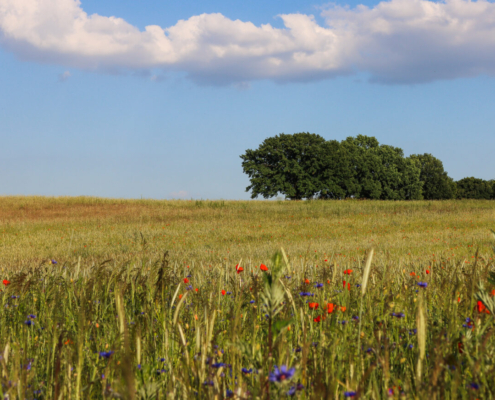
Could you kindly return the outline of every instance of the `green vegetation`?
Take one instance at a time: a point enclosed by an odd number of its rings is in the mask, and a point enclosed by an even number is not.
[[[242,202],[119,200],[87,198],[9,198],[0,198],[2,280],[0,334],[1,395],[10,399],[163,398],[284,398],[290,396],[307,399],[356,397],[367,398],[495,398],[495,319],[495,277],[493,223],[494,201],[391,202],[371,201]]]
[[[350,137],[343,141],[327,141],[319,135],[307,133],[297,133],[292,135],[282,134],[266,139],[257,150],[247,150],[245,154],[241,155],[243,171],[249,176],[251,184],[247,188],[253,199],[261,196],[267,199],[280,194],[291,200],[312,199],[344,199],[348,198],[394,200],[413,200],[482,199],[495,199],[495,181],[485,181],[481,179],[466,178],[455,183],[444,170],[442,162],[430,154],[416,155],[405,157],[402,149],[386,145],[380,145],[376,138],[362,135]]]

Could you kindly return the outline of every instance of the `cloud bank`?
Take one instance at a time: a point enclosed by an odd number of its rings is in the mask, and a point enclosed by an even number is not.
[[[394,0],[381,2],[372,8],[361,6],[351,9],[338,6],[323,9],[324,26],[319,25],[311,15],[295,14],[280,15],[284,25],[282,29],[275,28],[269,24],[257,26],[250,22],[229,19],[220,14],[203,14],[179,21],[173,26],[166,28],[154,25],[147,26],[143,32],[120,18],[85,14],[79,0],[0,0],[0,46],[26,60],[100,72],[137,72],[157,69],[163,71],[180,71],[199,84],[244,85],[253,80],[267,79],[279,82],[310,81],[363,72],[368,73],[372,82],[412,84],[484,74],[495,75],[495,4],[486,0],[446,0],[442,2],[423,0]]]

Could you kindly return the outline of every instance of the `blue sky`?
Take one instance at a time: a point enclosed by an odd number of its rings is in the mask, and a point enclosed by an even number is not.
[[[256,148],[265,138],[281,133],[308,131],[339,140],[359,134],[376,136],[381,143],[402,147],[406,154],[431,153],[442,160],[445,168],[454,179],[470,176],[495,179],[495,98],[494,3],[486,1],[470,2],[459,0],[435,3],[424,0],[381,2],[339,1],[344,8],[306,1],[262,2],[229,1],[83,0],[78,4],[73,0],[0,0],[0,195],[89,195],[111,197],[247,199],[248,178],[242,173],[240,156],[247,148]],[[162,27],[151,37],[143,34],[149,25]],[[120,17],[119,23],[106,17]],[[361,3],[369,8],[354,8]]]

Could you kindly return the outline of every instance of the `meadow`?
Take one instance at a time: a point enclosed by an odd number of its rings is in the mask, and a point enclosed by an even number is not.
[[[2,285],[0,335],[1,396],[8,399],[54,399],[277,398],[294,397],[306,399],[381,398],[495,399],[495,300],[495,239],[489,229],[495,229],[495,201],[297,201],[169,201],[78,198],[1,197],[0,202],[0,264]]]

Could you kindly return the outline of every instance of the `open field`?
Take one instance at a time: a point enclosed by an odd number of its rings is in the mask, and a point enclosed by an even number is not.
[[[3,286],[0,340],[3,397],[32,399],[121,397],[126,398],[277,398],[292,395],[302,398],[439,398],[495,398],[495,316],[478,304],[479,282],[489,294],[495,287],[487,280],[495,268],[494,240],[489,231],[495,228],[495,201],[400,202],[354,201],[269,202],[112,200],[89,198],[0,197],[0,258]],[[362,294],[365,259],[375,247],[366,293]],[[271,375],[275,365],[295,367],[294,373]],[[288,258],[273,255],[283,247]],[[236,263],[244,269],[236,274]],[[259,270],[263,262],[268,270]]]

